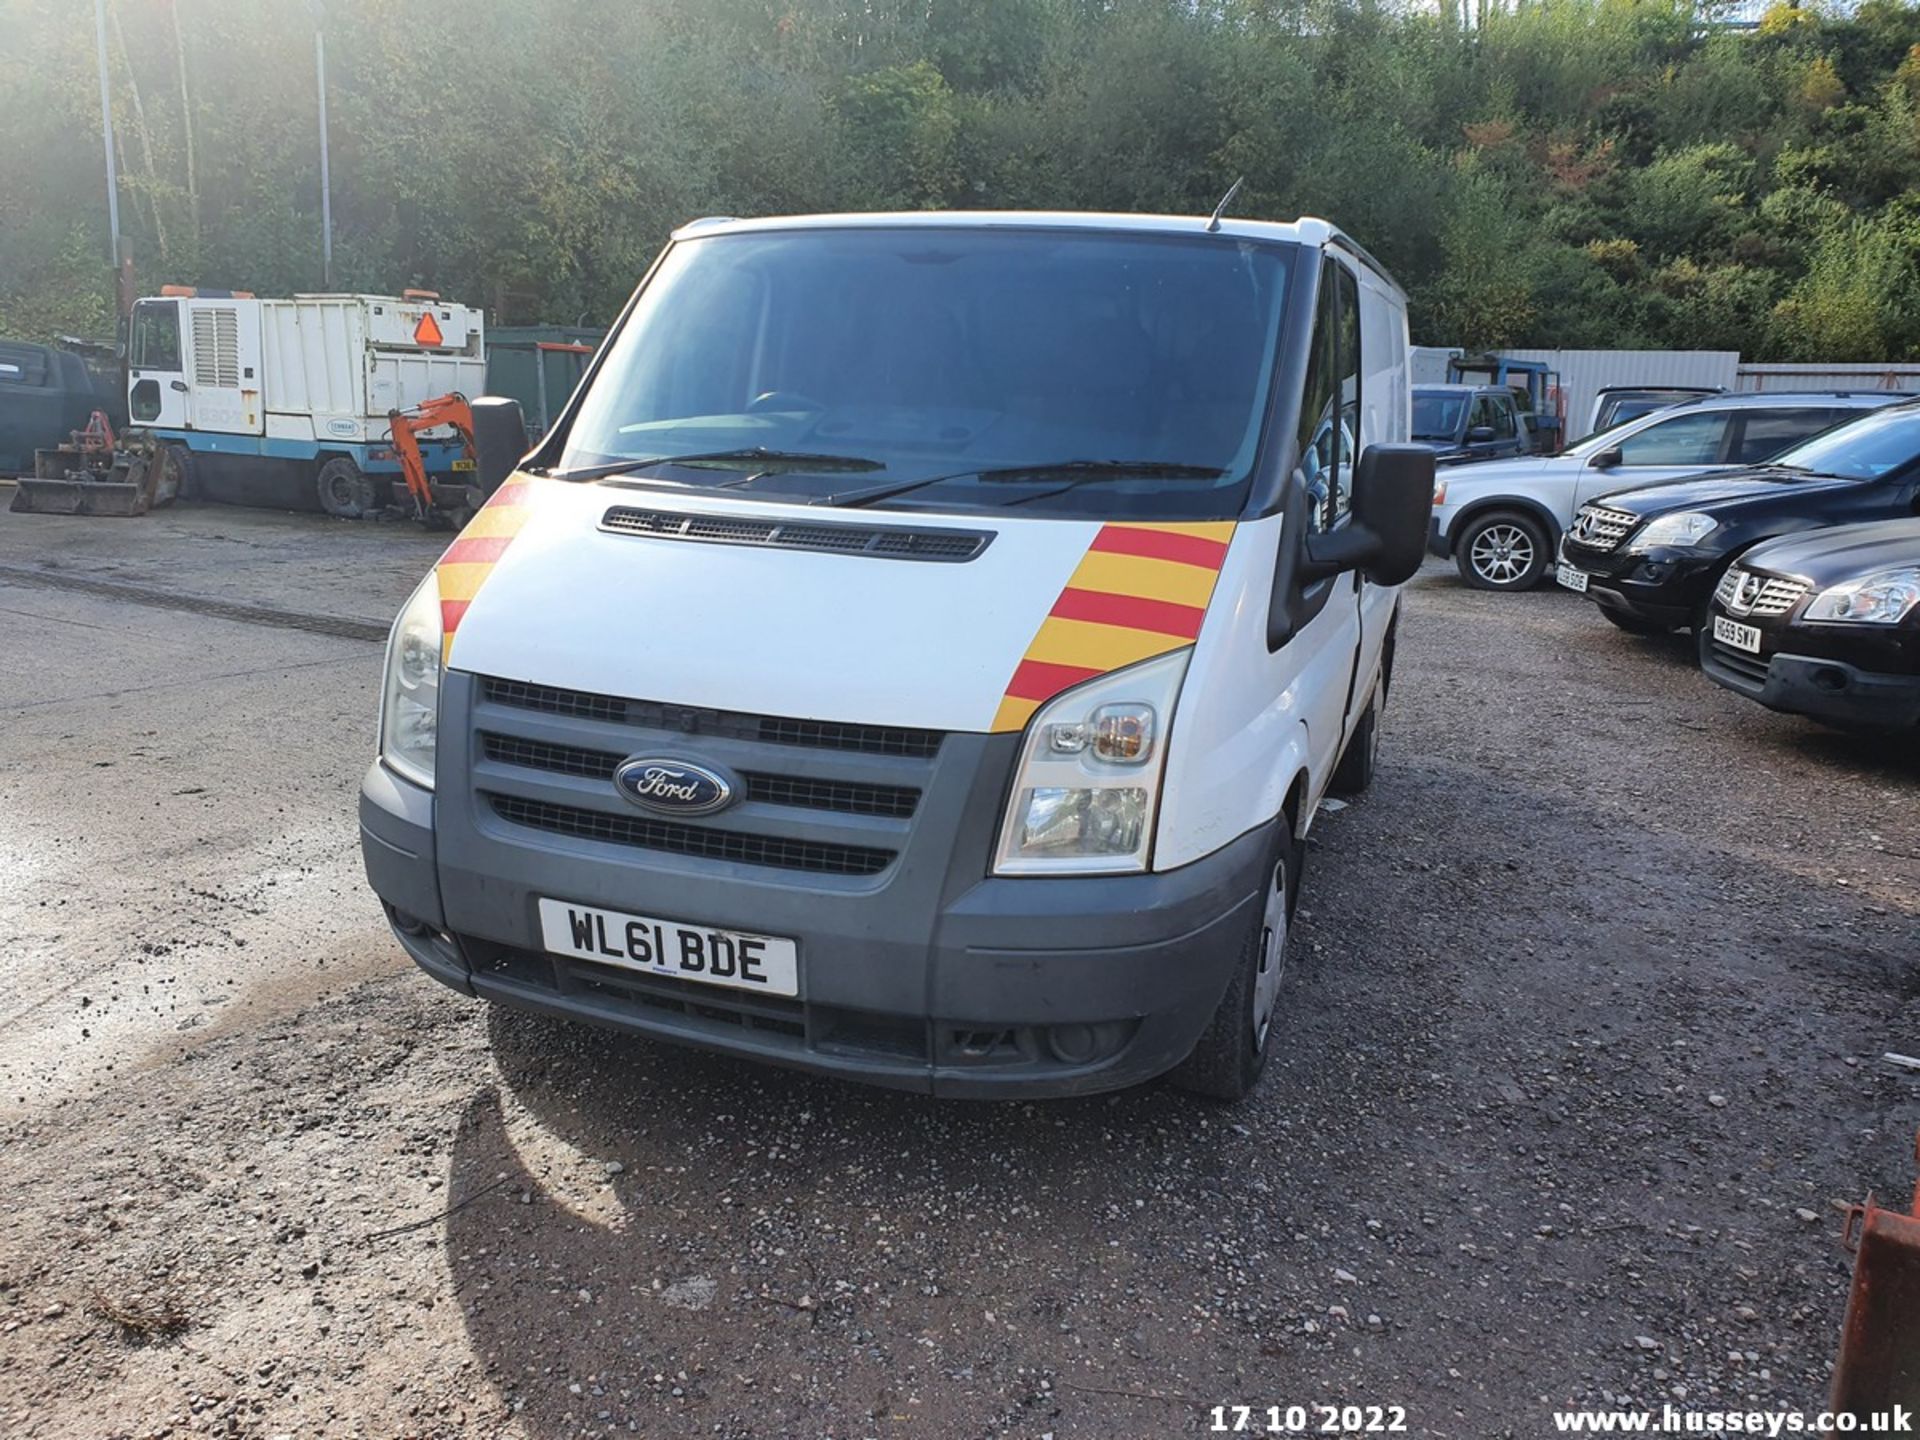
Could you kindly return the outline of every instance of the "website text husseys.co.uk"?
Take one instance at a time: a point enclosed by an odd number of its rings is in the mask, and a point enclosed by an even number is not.
[[[1889,1410],[1862,1414],[1773,1410],[1686,1410],[1666,1403],[1659,1410],[1571,1410],[1554,1412],[1555,1431],[1572,1434],[1628,1434],[1733,1436],[1832,1435],[1908,1435],[1916,1434],[1914,1412],[1898,1404]]]

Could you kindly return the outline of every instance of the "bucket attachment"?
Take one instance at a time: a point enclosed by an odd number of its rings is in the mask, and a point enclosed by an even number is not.
[[[1842,1240],[1856,1257],[1829,1408],[1862,1417],[1892,1412],[1898,1405],[1909,1412],[1920,1411],[1920,1188],[1917,1184],[1912,1214],[1878,1207],[1871,1198],[1848,1209]],[[1920,1140],[1916,1141],[1916,1161],[1920,1164]]]
[[[145,432],[130,432],[116,439],[103,415],[97,410],[86,429],[74,432],[68,444],[35,451],[35,474],[19,478],[10,509],[15,512],[99,516],[136,516],[171,502],[179,492],[180,466],[171,449]]]

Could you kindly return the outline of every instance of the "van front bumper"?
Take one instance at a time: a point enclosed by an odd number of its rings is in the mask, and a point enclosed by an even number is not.
[[[1166,1071],[1188,1055],[1224,994],[1261,900],[1275,833],[1265,827],[1182,869],[1147,875],[1044,878],[984,877],[954,887],[926,914],[875,915],[876,895],[788,883],[703,883],[589,840],[515,834],[510,848],[457,822],[436,835],[436,811],[460,805],[401,780],[376,763],[362,787],[360,815],[365,869],[402,947],[428,974],[463,993],[505,1005],[804,1070],[947,1097],[1027,1097],[1087,1094],[1131,1086]],[[790,999],[665,978],[543,950],[537,904],[542,896],[796,940],[800,958],[800,995]]]

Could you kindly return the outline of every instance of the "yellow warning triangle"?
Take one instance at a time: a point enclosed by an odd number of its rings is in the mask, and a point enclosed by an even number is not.
[[[413,337],[416,344],[428,347],[439,347],[445,344],[440,328],[430,310],[423,313],[413,332]]]

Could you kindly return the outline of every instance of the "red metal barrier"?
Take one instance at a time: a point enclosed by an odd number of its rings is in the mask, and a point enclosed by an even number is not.
[[[1912,1214],[1880,1208],[1870,1195],[1865,1203],[1848,1207],[1842,1241],[1856,1258],[1830,1403],[1831,1410],[1861,1417],[1890,1411],[1897,1405],[1920,1410],[1920,1183],[1916,1183]],[[1916,1137],[1916,1164],[1920,1166],[1920,1137]]]

